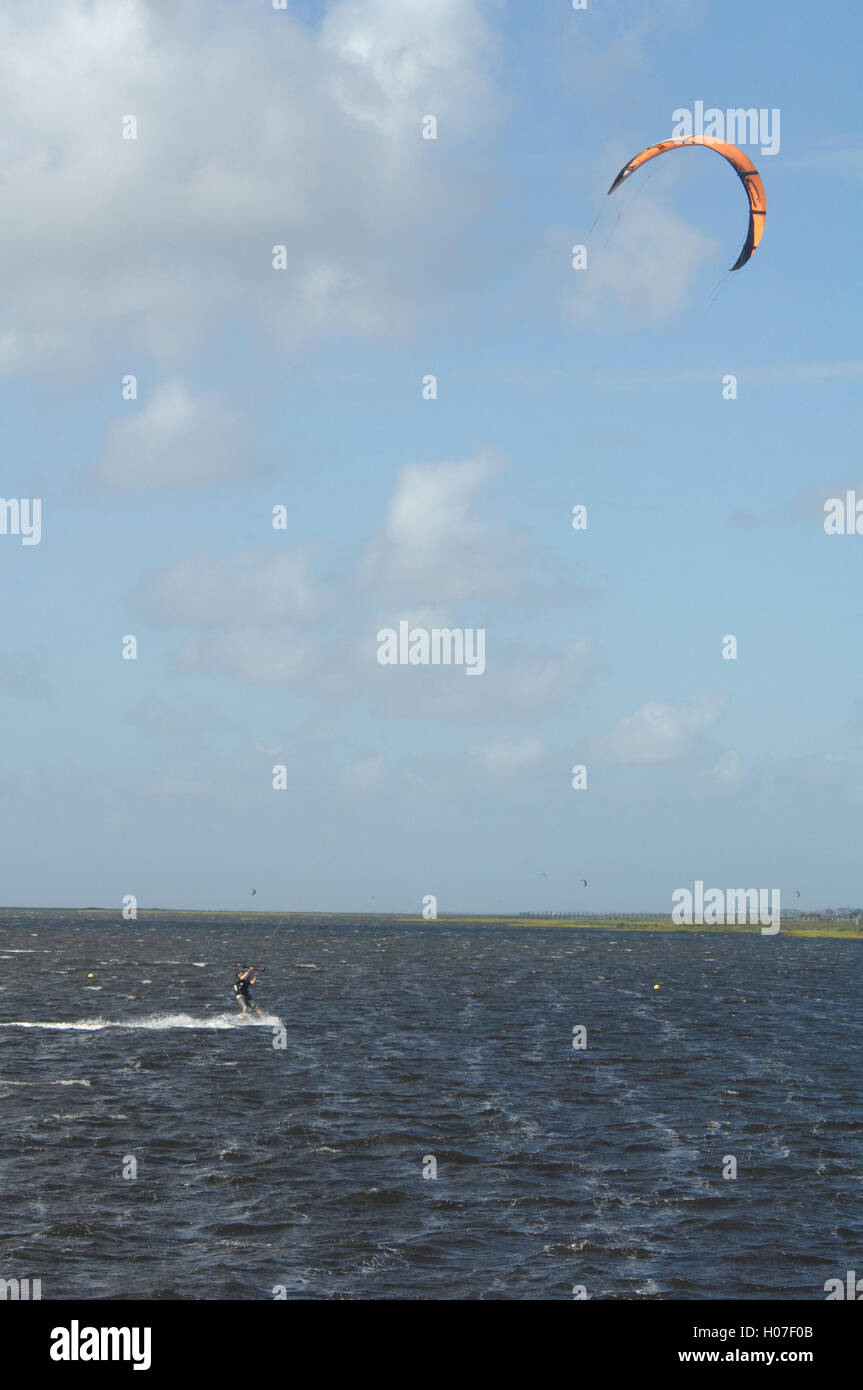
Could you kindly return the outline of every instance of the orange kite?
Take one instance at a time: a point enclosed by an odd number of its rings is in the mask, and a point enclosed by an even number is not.
[[[749,227],[745,243],[732,270],[738,269],[749,260],[760,241],[763,232],[766,213],[766,196],[761,178],[748,156],[734,145],[704,136],[689,136],[669,139],[646,148],[639,153],[620,171],[609,190],[609,194],[615,191],[628,176],[651,159],[669,150],[688,145],[702,145],[714,150],[725,158],[735,169],[747,193],[750,209]]]

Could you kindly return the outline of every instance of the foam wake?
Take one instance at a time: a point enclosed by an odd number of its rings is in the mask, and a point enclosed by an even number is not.
[[[177,1029],[223,1030],[241,1028],[282,1025],[282,1021],[278,1016],[265,1013],[259,1016],[226,1013],[197,1018],[185,1013],[146,1016],[142,1018],[119,1021],[108,1020],[99,1017],[68,1022],[38,1021],[22,1021],[0,1022],[0,1028],[27,1028],[60,1031],[99,1031],[109,1029],[159,1031]]]

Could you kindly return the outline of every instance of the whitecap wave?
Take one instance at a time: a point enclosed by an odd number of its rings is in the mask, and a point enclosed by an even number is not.
[[[132,1030],[152,1030],[159,1031],[177,1029],[223,1030],[241,1028],[283,1025],[283,1021],[276,1015],[245,1016],[225,1013],[205,1018],[177,1012],[176,1014],[152,1015],[137,1019],[116,1021],[97,1017],[69,1022],[55,1021],[20,1021],[0,1022],[0,1028],[27,1028],[60,1031],[99,1031],[107,1029]]]

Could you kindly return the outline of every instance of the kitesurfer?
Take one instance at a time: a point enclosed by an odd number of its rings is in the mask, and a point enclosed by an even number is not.
[[[256,983],[258,976],[253,966],[244,971],[237,969],[235,982],[233,988],[236,999],[241,1006],[244,1015],[248,1014],[250,1005],[261,1016],[261,1009],[253,1003],[248,989]]]

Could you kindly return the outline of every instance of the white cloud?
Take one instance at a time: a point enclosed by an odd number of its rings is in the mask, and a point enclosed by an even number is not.
[[[554,653],[509,645],[496,646],[493,633],[486,638],[487,670],[480,676],[468,677],[463,666],[382,666],[378,663],[376,634],[380,627],[397,627],[398,618],[389,617],[361,629],[311,631],[289,624],[235,626],[213,636],[187,636],[175,656],[176,668],[187,674],[220,674],[244,684],[283,687],[304,695],[355,705],[365,703],[381,719],[437,720],[482,725],[528,719],[532,724],[565,701],[588,682],[599,663],[589,640],[574,641]],[[407,617],[413,626],[458,626],[440,613],[415,612]]]
[[[456,107],[475,102],[478,77],[475,59],[477,49],[490,43],[491,35],[481,17],[480,7],[464,0],[398,0],[343,0],[329,9],[321,30],[321,52],[336,60],[333,87],[344,110],[391,136],[399,133],[406,115],[416,115],[418,101],[425,106],[421,114],[445,116]]]
[[[388,595],[403,601],[441,603],[504,597],[513,593],[518,545],[515,537],[486,521],[471,516],[475,493],[499,471],[489,458],[483,457],[465,461],[407,465],[400,471],[381,535],[370,545],[365,561],[365,582],[370,593]]]
[[[184,673],[225,675],[243,684],[282,687],[299,687],[316,679],[327,663],[319,640],[291,628],[276,628],[265,631],[246,629],[228,632],[212,638],[187,638],[175,656],[175,666]]]
[[[0,16],[0,143],[5,188],[0,250],[4,265],[4,328],[0,338],[0,373],[48,372],[117,357],[118,343],[127,362],[143,350],[170,364],[212,335],[214,325],[247,314],[295,350],[323,335],[401,338],[439,300],[459,295],[458,249],[436,270],[427,253],[429,243],[457,248],[489,193],[482,175],[459,164],[459,141],[476,139],[492,110],[485,70],[492,46],[476,0],[347,0],[327,6],[319,32],[253,3],[202,5],[195,0],[69,0],[61,6],[8,6]],[[420,121],[429,112],[442,120],[448,151],[421,139]],[[289,268],[277,273],[270,264],[273,244],[287,246]],[[138,139],[121,139],[121,122],[130,114],[138,121]]]
[[[519,740],[497,740],[471,746],[470,754],[482,764],[486,772],[493,776],[509,775],[523,772],[535,766],[544,754],[544,746],[541,739],[535,735],[527,735]]]
[[[738,753],[733,750],[727,750],[709,770],[709,776],[722,787],[737,787],[744,779],[744,772],[742,762]]]
[[[509,640],[507,606],[493,607],[490,621],[479,605],[490,599],[535,597],[518,561],[529,555],[534,573],[550,567],[512,532],[472,516],[474,494],[496,470],[484,457],[468,462],[406,467],[399,476],[384,526],[361,562],[358,582],[348,564],[342,566],[338,606],[334,584],[316,585],[305,550],[240,555],[227,560],[206,555],[182,561],[145,576],[134,597],[138,610],[155,623],[192,628],[221,629],[215,635],[190,634],[177,654],[177,667],[186,672],[223,674],[244,683],[280,686],[339,701],[364,701],[382,718],[450,719],[471,724],[540,718],[585,685],[602,661],[590,638],[545,647]],[[411,627],[485,630],[486,670],[471,679],[457,666],[383,667],[377,660],[377,633],[384,628],[398,629],[403,620]],[[393,606],[369,618],[364,596],[384,591]],[[557,602],[566,586],[546,584],[541,595],[545,602]],[[327,627],[307,627],[327,611]]]
[[[486,669],[480,677],[466,677],[462,668],[439,666],[381,666],[370,663],[366,641],[356,649],[353,689],[371,699],[377,713],[384,718],[410,718],[439,719],[468,724],[491,724],[516,720],[533,725],[587,685],[602,661],[589,638],[574,640],[559,648],[544,650],[507,641],[502,624],[486,628]],[[457,625],[440,613],[410,619],[415,625],[449,627]],[[381,627],[397,625],[393,617],[380,622]]]
[[[213,399],[193,395],[182,381],[174,379],[154,389],[149,398],[133,413],[109,426],[101,455],[94,471],[94,480],[107,489],[122,491],[151,488],[196,488],[224,482],[256,472],[244,431],[236,417]]]
[[[304,550],[295,549],[268,556],[252,553],[221,560],[205,556],[179,562],[145,576],[135,597],[137,607],[149,617],[163,624],[197,627],[263,627],[290,619],[306,619],[316,617],[324,608],[324,599],[309,574],[309,556]]]
[[[606,320],[611,309],[616,311],[628,322],[658,323],[670,317],[682,307],[688,290],[700,269],[716,260],[719,245],[648,194],[639,191],[638,199],[625,200],[606,244],[598,239],[588,246],[587,269],[571,272],[573,292],[569,302],[572,315],[589,326]],[[613,195],[617,198],[631,196],[633,188],[626,186]]]
[[[717,723],[728,705],[728,696],[706,693],[694,697],[689,703],[676,706],[651,701],[630,715],[621,718],[611,733],[595,737],[587,744],[587,758],[598,763],[631,765],[636,764],[655,764],[679,761],[688,755],[699,737]]]
[[[216,708],[206,704],[171,706],[156,694],[151,692],[128,711],[128,722],[142,729],[147,736],[188,749],[190,745],[228,727],[228,722]]]
[[[512,708],[526,711],[548,709],[575,690],[581,688],[602,664],[602,659],[593,642],[587,638],[580,637],[551,652],[513,651],[511,665],[505,677]]]
[[[348,790],[360,792],[371,790],[380,787],[386,773],[386,763],[381,757],[364,757],[347,764],[339,770],[340,781]]]

